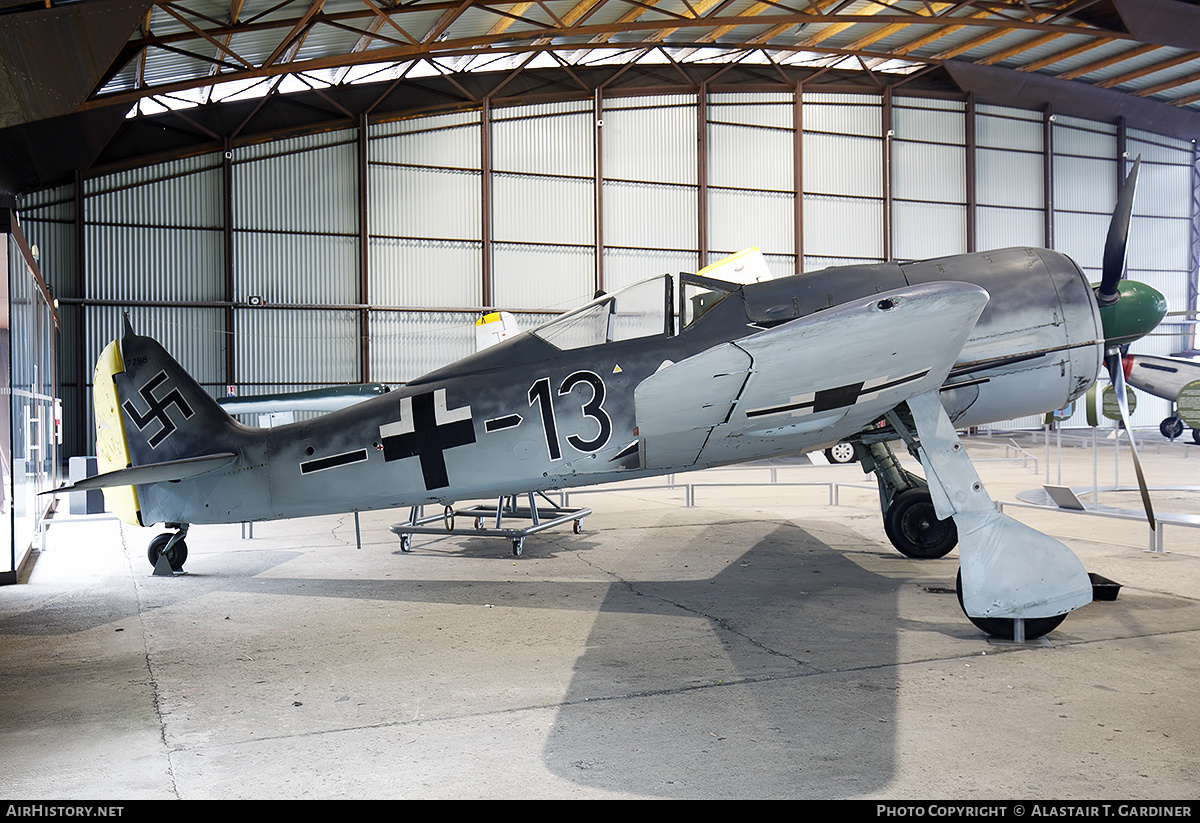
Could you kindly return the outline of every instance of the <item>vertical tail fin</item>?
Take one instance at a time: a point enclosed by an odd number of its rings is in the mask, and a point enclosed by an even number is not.
[[[113,341],[101,353],[94,376],[94,399],[97,434],[98,469],[102,473],[136,467],[182,461],[220,451],[234,451],[235,431],[241,428],[155,340],[134,334],[127,321],[121,342]],[[143,525],[137,486],[104,488],[109,507],[127,523]]]

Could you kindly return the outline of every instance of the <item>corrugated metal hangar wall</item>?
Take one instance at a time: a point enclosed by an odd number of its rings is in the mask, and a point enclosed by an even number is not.
[[[1194,274],[1196,151],[1193,143],[1111,124],[945,99],[824,94],[721,93],[587,100],[429,116],[260,144],[92,179],[26,197],[21,219],[64,314],[62,386],[66,415],[88,416],[67,429],[67,455],[91,452],[90,367],[127,312],[136,330],[157,337],[215,395],[233,385],[239,395],[361,381],[401,382],[470,353],[477,314],[493,307],[514,311],[525,326],[588,299],[598,287],[611,290],[665,271],[692,271],[742,247],[759,246],[778,275],[861,261],[918,259],[1016,245],[1049,246],[1068,253],[1098,281],[1104,238],[1120,181],[1135,156],[1144,159],[1129,255],[1129,274],[1160,289],[1174,308],[1186,306]],[[1139,353],[1166,354],[1185,348],[1183,325],[1138,344]],[[1136,411],[1134,424],[1154,426],[1170,409],[1148,396]]]

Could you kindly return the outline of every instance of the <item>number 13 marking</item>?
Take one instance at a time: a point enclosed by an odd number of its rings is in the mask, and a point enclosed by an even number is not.
[[[557,394],[562,397],[570,394],[576,386],[582,383],[592,387],[592,396],[581,406],[584,417],[594,419],[598,425],[598,430],[594,438],[587,440],[577,434],[568,435],[566,439],[569,445],[581,452],[594,452],[604,447],[610,438],[612,431],[611,419],[602,407],[607,392],[603,380],[593,372],[582,370],[570,374],[559,387]],[[544,433],[550,459],[557,460],[562,458],[549,378],[543,378],[536,381],[531,387],[528,394],[530,407],[537,404],[541,413]]]

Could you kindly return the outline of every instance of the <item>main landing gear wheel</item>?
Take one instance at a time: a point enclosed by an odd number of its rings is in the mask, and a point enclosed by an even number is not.
[[[897,550],[906,556],[918,559],[931,559],[943,557],[957,545],[957,527],[952,519],[938,520],[929,490],[922,488],[910,488],[895,496],[884,515],[884,528],[889,540]]]
[[[1179,437],[1184,432],[1184,425],[1182,420],[1177,416],[1173,416],[1164,419],[1160,424],[1160,432],[1166,439],[1173,440]]]
[[[147,556],[151,565],[155,566],[160,555],[165,554],[172,570],[176,572],[180,571],[186,561],[188,553],[185,541],[181,538],[169,549],[165,549],[174,535],[170,533],[164,533],[155,537],[150,543],[147,550]]]
[[[852,444],[848,442],[840,442],[829,448],[825,449],[824,453],[830,463],[839,464],[846,464],[854,461],[855,455],[854,448]]]
[[[1014,620],[1009,618],[979,618],[973,617],[966,613],[963,603],[961,575],[961,569],[956,576],[956,591],[960,607],[971,622],[978,628],[988,634],[1000,639],[1013,640],[1014,634]],[[1064,614],[1052,617],[1025,619],[1024,624],[1025,640],[1033,640],[1041,637],[1056,629],[1067,616]]]

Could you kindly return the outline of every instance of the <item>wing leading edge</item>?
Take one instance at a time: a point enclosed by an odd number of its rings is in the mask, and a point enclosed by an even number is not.
[[[861,299],[718,346],[664,368],[642,382],[634,392],[642,467],[653,469],[732,463],[790,450],[801,451],[854,433],[908,398],[941,387],[988,300],[988,293],[978,286],[956,282],[937,282],[896,290]]]

